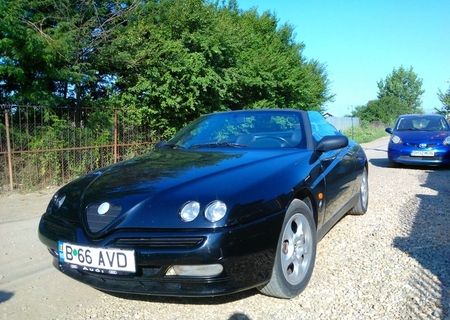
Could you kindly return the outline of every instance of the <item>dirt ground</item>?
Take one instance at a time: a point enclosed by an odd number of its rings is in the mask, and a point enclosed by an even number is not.
[[[50,319],[58,316],[62,310],[66,310],[68,303],[80,304],[87,303],[92,299],[92,295],[101,295],[98,291],[76,283],[54,269],[50,262],[50,256],[46,249],[39,241],[37,235],[37,228],[39,220],[56,188],[50,188],[42,191],[27,194],[13,193],[5,194],[0,196],[0,233],[2,241],[2,248],[0,252],[0,314],[3,319]]]
[[[369,161],[370,206],[365,216],[347,216],[319,243],[316,264],[312,279],[306,290],[297,299],[283,300],[263,296],[255,290],[223,298],[197,299],[121,296],[107,294],[73,280],[56,270],[51,264],[51,257],[37,237],[37,228],[40,217],[56,189],[52,188],[29,194],[11,193],[0,195],[0,315],[1,319],[223,319],[428,319],[449,319],[450,279],[450,169],[410,168],[392,168],[386,160],[386,138],[364,145]]]

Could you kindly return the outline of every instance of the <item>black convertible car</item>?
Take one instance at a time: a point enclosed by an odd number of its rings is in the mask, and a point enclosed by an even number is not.
[[[360,146],[341,134],[318,113],[293,110],[259,110],[216,113],[201,117],[183,129],[169,141],[158,144],[156,150],[145,155],[92,172],[62,187],[53,197],[39,224],[39,237],[53,256],[53,264],[68,276],[102,290],[119,292],[158,295],[195,296],[213,296],[227,294],[255,287],[265,294],[285,298],[295,297],[306,287],[314,267],[317,241],[348,211],[361,215],[366,212],[368,201],[368,169],[366,156]]]

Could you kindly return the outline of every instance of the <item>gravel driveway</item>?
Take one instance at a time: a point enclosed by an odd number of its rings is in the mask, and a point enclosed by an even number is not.
[[[118,296],[109,295],[72,280],[52,268],[50,256],[39,242],[36,235],[39,218],[54,190],[24,195],[12,194],[0,196],[0,232],[2,243],[0,254],[0,314],[3,319],[230,319],[450,319],[450,169],[412,168],[391,168],[386,159],[387,137],[364,145],[370,161],[369,175],[370,195],[369,211],[363,216],[346,216],[335,226],[319,244],[315,269],[310,283],[305,291],[294,300],[282,300],[264,296],[254,290],[226,297],[201,299]]]

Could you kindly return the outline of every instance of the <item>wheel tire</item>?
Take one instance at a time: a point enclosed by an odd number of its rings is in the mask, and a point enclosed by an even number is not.
[[[362,175],[360,188],[358,196],[358,201],[356,205],[354,206],[350,212],[350,214],[357,215],[362,215],[366,213],[367,212],[368,204],[369,193],[368,178],[368,174],[367,169],[365,166]]]
[[[270,281],[264,286],[258,289],[264,294],[275,297],[288,299],[296,296],[304,290],[308,283],[311,277],[315,262],[317,241],[316,227],[311,209],[302,201],[295,199],[290,205],[286,213],[278,241],[275,260]]]

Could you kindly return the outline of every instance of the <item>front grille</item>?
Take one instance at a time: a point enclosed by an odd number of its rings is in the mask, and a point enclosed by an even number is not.
[[[161,271],[161,267],[158,267],[155,266],[151,267],[143,267],[142,270],[142,276],[145,277],[151,277],[159,275]]]
[[[406,142],[405,145],[407,146],[414,147],[422,149],[418,146],[422,143],[412,143]],[[424,148],[432,148],[437,146],[437,144],[435,143],[431,144],[426,144],[426,147]]]
[[[412,160],[429,161],[443,161],[443,157],[439,156],[428,157],[418,156],[401,156],[397,159],[400,160],[408,161]]]
[[[196,247],[202,244],[205,238],[203,237],[151,237],[147,238],[122,238],[115,241],[114,245],[121,247],[130,247],[153,248],[191,248]]]
[[[99,214],[98,211],[100,204],[95,204],[87,207],[86,212],[86,219],[88,228],[91,232],[96,233],[104,229],[108,226],[118,217],[121,212],[121,206],[111,205],[108,211],[104,214]]]

